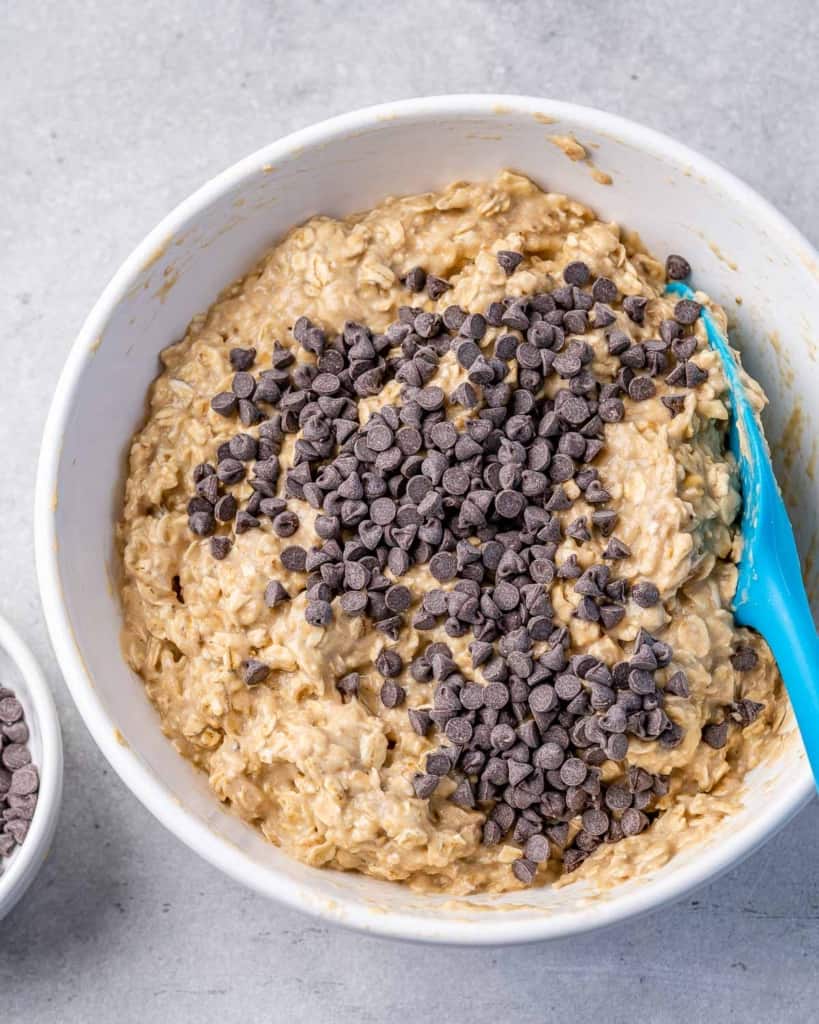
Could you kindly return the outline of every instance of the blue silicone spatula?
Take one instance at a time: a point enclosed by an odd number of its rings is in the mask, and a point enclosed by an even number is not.
[[[819,643],[801,574],[800,563],[792,528],[773,470],[768,449],[744,388],[733,353],[706,308],[700,313],[710,345],[719,353],[730,391],[731,408],[730,445],[739,465],[743,502],[741,529],[743,539],[734,609],[736,621],[759,632],[766,640],[777,662],[795,714],[815,780],[819,786]],[[667,292],[683,298],[695,299],[693,291],[681,281],[667,285]]]

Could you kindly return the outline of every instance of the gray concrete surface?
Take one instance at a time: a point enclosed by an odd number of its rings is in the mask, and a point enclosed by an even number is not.
[[[422,0],[413,3],[172,0],[43,3],[5,0],[0,18],[0,137],[1,447],[4,483],[0,495],[0,608],[20,625],[46,667],[59,701],[66,744],[66,800],[54,852],[33,890],[0,929],[0,1018],[23,1022],[173,1021],[382,1022],[398,1017],[526,1024],[554,1019],[664,1022],[706,1019],[749,1022],[815,1020],[819,991],[819,869],[816,803],[744,865],[677,906],[603,934],[519,950],[438,951],[358,937],[264,902],[222,877],[164,832],[107,768],[70,702],[47,638],[36,590],[30,521],[35,462],[47,403],[69,345],[86,312],[119,262],[167,210],[213,173],[280,134],[336,112],[391,98],[455,91],[530,92],[593,104],[672,132],[742,175],[819,242],[816,21],[808,0],[685,3]]]

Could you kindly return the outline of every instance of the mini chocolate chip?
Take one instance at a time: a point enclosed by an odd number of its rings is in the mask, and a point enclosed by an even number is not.
[[[7,696],[0,699],[0,721],[6,725],[11,725],[20,720],[23,716],[23,707],[19,700],[13,696]]]
[[[403,669],[404,665],[402,657],[397,651],[385,649],[380,652],[376,659],[375,666],[378,672],[386,678],[393,678],[399,676]]]
[[[404,277],[403,282],[406,288],[410,291],[416,293],[422,291],[426,283],[427,276],[425,271],[420,267],[414,267]]]
[[[427,275],[426,287],[427,293],[432,300],[436,300],[448,290],[452,287],[447,281],[435,275]]]
[[[307,553],[305,549],[298,545],[293,545],[285,548],[281,551],[280,560],[283,566],[287,569],[294,572],[304,572],[306,568]]]
[[[230,417],[235,413],[238,406],[238,400],[236,395],[232,392],[221,392],[212,398],[210,404],[213,411],[225,417]]]
[[[417,773],[412,780],[413,789],[417,798],[422,799],[427,799],[432,796],[440,781],[440,777],[435,775]]]
[[[380,692],[380,697],[382,704],[386,707],[391,709],[397,707],[403,703],[406,695],[404,688],[392,680],[386,680],[382,686]]]
[[[646,305],[648,300],[644,297],[640,296],[628,296],[623,301],[623,308],[629,318],[634,322],[641,325],[644,321]]]
[[[649,824],[647,816],[640,811],[633,808],[625,810],[620,820],[620,824],[625,837],[639,835]]]
[[[563,783],[568,786],[580,786],[585,780],[588,773],[588,769],[585,763],[577,757],[569,757],[562,765],[560,769],[560,777]]]
[[[326,627],[332,620],[332,609],[330,603],[326,600],[308,600],[305,611],[305,618],[309,625],[319,627]]]
[[[434,555],[429,563],[429,569],[434,578],[440,582],[445,582],[454,578],[457,573],[457,560],[454,554],[442,551]]]
[[[586,832],[593,836],[601,836],[605,834],[609,826],[609,817],[604,811],[596,809],[591,809],[584,812],[581,819],[583,828]]]
[[[233,378],[232,383],[232,390],[238,399],[250,399],[254,393],[256,386],[256,381],[252,374],[245,372],[237,372]]]
[[[731,663],[734,669],[739,672],[751,671],[758,664],[758,656],[755,650],[745,644],[737,646],[731,657]]]
[[[340,605],[344,613],[349,617],[356,617],[364,614],[368,603],[368,594],[364,591],[350,591],[342,594],[340,598]]]
[[[237,534],[242,534],[252,529],[260,527],[260,520],[244,508],[237,513],[235,524],[235,530]]]
[[[631,596],[635,603],[644,608],[648,608],[657,604],[660,599],[660,594],[658,589],[654,583],[644,581],[634,584],[631,589]]]
[[[536,864],[532,860],[522,857],[513,862],[512,867],[513,872],[516,878],[525,885],[531,885],[535,878],[537,870]]]
[[[619,398],[611,397],[600,401],[598,408],[598,414],[604,422],[611,423],[619,422],[624,418],[625,412],[623,403]]]
[[[609,304],[615,301],[618,293],[616,285],[611,279],[601,276],[596,279],[592,287],[592,297],[596,302]]]
[[[612,537],[604,550],[602,557],[611,560],[620,560],[629,558],[631,554],[630,548],[623,542],[616,537]]]
[[[567,284],[582,287],[587,284],[591,276],[589,268],[585,262],[581,261],[572,261],[565,266],[563,273],[563,278]]]
[[[524,848],[524,854],[527,859],[535,863],[541,863],[547,861],[549,857],[549,843],[547,838],[541,834],[534,834],[528,839]]]
[[[217,466],[216,474],[220,481],[226,485],[232,485],[237,483],[243,479],[245,475],[245,468],[241,462],[234,458],[230,457],[219,462]]]
[[[703,742],[714,749],[720,749],[726,745],[729,726],[728,719],[719,724],[709,723],[704,726],[701,734]]]
[[[685,375],[685,385],[689,388],[694,388],[705,382],[708,378],[708,372],[689,359],[684,365]]]
[[[276,580],[271,580],[267,585],[264,594],[265,603],[269,608],[273,608],[282,603],[290,600],[290,595],[280,582]]]
[[[689,277],[692,269],[689,263],[683,256],[676,254],[669,254],[666,260],[665,268],[668,279],[676,281],[683,280]]]
[[[215,526],[215,521],[212,513],[208,511],[196,511],[189,516],[188,521],[188,525],[191,532],[200,537],[205,537],[209,536],[214,532]]]
[[[412,708],[408,710],[408,716],[411,726],[418,736],[426,736],[432,724],[428,710],[421,708]]]
[[[662,403],[670,411],[672,418],[681,413],[684,408],[685,402],[685,395],[665,395],[660,398]]]
[[[242,678],[246,685],[251,686],[257,685],[264,681],[268,678],[270,671],[269,666],[258,659],[250,658],[242,662]]]
[[[336,687],[340,693],[346,696],[357,696],[360,684],[360,677],[358,672],[352,672],[339,679],[336,683]]]
[[[764,709],[765,705],[747,698],[731,703],[730,712],[732,719],[738,722],[743,728],[753,723]]]
[[[511,276],[523,259],[523,254],[514,251],[502,250],[497,252],[496,257],[498,264],[507,276]]]
[[[636,376],[628,383],[628,393],[630,398],[634,401],[643,401],[653,397],[656,393],[656,387],[652,379],[647,376]]]
[[[289,510],[285,510],[276,515],[272,521],[272,526],[274,531],[279,537],[284,538],[290,537],[298,530],[299,524],[298,516],[293,512]]]
[[[226,537],[212,537],[210,541],[210,549],[212,557],[218,560],[222,560],[228,556],[232,546],[232,542],[230,538]]]
[[[700,315],[702,308],[701,304],[691,299],[682,299],[674,306],[674,319],[681,325],[686,326],[694,324]]]
[[[235,347],[231,349],[229,353],[229,361],[232,368],[236,371],[247,371],[253,366],[256,356],[256,349],[252,347],[244,348]]]

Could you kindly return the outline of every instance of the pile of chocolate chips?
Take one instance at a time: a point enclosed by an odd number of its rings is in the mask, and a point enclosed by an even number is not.
[[[36,808],[39,786],[39,773],[31,762],[31,755],[28,747],[29,731],[24,719],[23,706],[10,689],[0,687],[0,873],[2,873],[2,860],[24,841]]]
[[[306,573],[306,619],[314,627],[325,627],[335,615],[366,616],[390,639],[397,640],[411,604],[411,592],[399,580],[413,565],[426,564],[441,587],[428,590],[411,620],[416,631],[442,627],[451,638],[471,634],[471,667],[484,681],[462,677],[446,644],[433,643],[408,667],[411,679],[436,682],[433,708],[409,710],[412,727],[422,736],[437,731],[444,742],[412,781],[417,797],[430,798],[444,776],[455,778],[454,803],[485,811],[484,842],[494,845],[508,835],[525,849],[512,870],[526,884],[552,848],[560,852],[565,870],[574,870],[597,845],[641,832],[667,781],[631,766],[622,782],[607,786],[600,780],[603,761],[626,761],[630,735],[675,747],[682,733],[663,710],[664,696],[688,696],[685,674],[665,671],[672,657],[671,647],[642,630],[630,654],[614,665],[569,650],[569,630],[556,624],[549,591],[554,580],[572,580],[578,603],[573,615],[611,631],[624,618],[628,600],[647,608],[660,602],[660,591],[650,579],[628,584],[615,569],[631,552],[617,534],[617,514],[593,464],[605,445],[605,424],[623,420],[626,396],[637,403],[654,396],[659,375],[676,390],[661,399],[673,418],[707,374],[692,361],[699,303],[683,299],[659,326],[659,337],[637,341],[617,323],[614,308],[619,303],[628,324],[643,325],[647,298],[619,295],[615,284],[577,261],[565,267],[563,283],[547,292],[495,302],[481,315],[450,304],[441,314],[406,305],[383,335],[351,322],[334,338],[302,317],[293,327],[294,338],[315,360],[297,364],[292,350],[276,345],[271,367],[253,376],[254,349],[232,349],[233,389],[212,398],[212,409],[259,431],[238,433],[193,473],[196,491],[188,506],[190,530],[210,540],[214,558],[227,557],[235,534],[259,527],[266,516],[279,537],[293,536],[299,521],[285,500],[295,496],[316,508],[317,547],[285,546],[280,559],[289,572]],[[384,706],[401,706],[407,693],[398,680],[406,667],[396,651],[386,649],[377,660]],[[613,379],[598,380],[590,369],[594,351],[582,335],[600,327],[619,366]],[[556,550],[567,536],[581,546],[596,534],[606,540],[601,560],[583,570],[574,553],[557,565]],[[467,379],[449,396],[430,382],[442,355],[452,350]],[[378,394],[390,378],[401,382],[400,400],[359,422],[358,400]],[[415,267],[404,280],[408,288],[439,298],[449,285]],[[279,456],[285,434],[297,434],[294,462],[281,483]],[[270,669],[256,658],[242,666],[247,685],[262,683]],[[270,608],[292,598],[281,581],[272,579],[264,594]],[[686,277],[691,267],[675,255],[666,264],[669,277]],[[520,264],[521,253],[501,252],[497,261],[508,275]],[[247,478],[253,491],[242,508],[231,488]],[[355,695],[359,680],[354,672],[337,684],[343,695]],[[460,430],[446,413],[456,405],[471,412]],[[592,510],[589,515],[563,516],[581,495]],[[501,329],[491,354],[482,343],[489,326]],[[730,716],[703,737],[718,745]],[[582,829],[572,836],[568,822],[581,815]]]

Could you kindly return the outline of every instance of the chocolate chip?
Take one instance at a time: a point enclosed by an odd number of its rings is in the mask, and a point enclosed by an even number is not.
[[[200,537],[208,537],[214,532],[215,526],[215,521],[211,512],[205,511],[197,511],[190,515],[188,519],[188,525],[191,532]]]
[[[245,475],[245,468],[239,460],[229,457],[218,462],[216,474],[221,482],[227,485],[232,485],[242,480]]]
[[[235,413],[238,406],[238,397],[232,392],[223,392],[214,396],[211,400],[210,404],[213,411],[225,417],[230,417]]]
[[[253,396],[256,386],[256,381],[252,374],[243,371],[235,374],[232,381],[232,390],[238,399],[249,399]]]
[[[730,714],[732,719],[740,724],[743,728],[753,723],[764,709],[765,705],[746,698],[731,703],[730,710]]]
[[[0,721],[6,725],[10,725],[20,720],[23,716],[23,708],[21,703],[14,696],[7,696],[0,699]]]
[[[465,809],[474,809],[476,804],[475,797],[472,785],[469,780],[463,779],[457,786],[455,790],[450,797],[450,800],[457,805]]]
[[[406,694],[404,688],[392,680],[387,679],[383,684],[380,691],[380,698],[383,705],[388,708],[396,708],[404,702]]]
[[[666,260],[665,268],[668,279],[676,281],[684,280],[690,276],[692,268],[689,263],[683,256],[676,254],[670,254]]]
[[[237,347],[230,350],[229,355],[229,361],[232,368],[236,371],[247,371],[253,366],[256,356],[256,349],[252,347],[246,348],[241,348]]]
[[[623,542],[616,537],[612,537],[609,541],[603,552],[603,558],[614,560],[620,560],[629,558],[631,554],[630,548]]]
[[[255,686],[265,681],[268,677],[270,673],[270,669],[268,665],[258,659],[250,658],[242,662],[241,668],[243,681],[249,686]]]
[[[635,836],[642,832],[649,824],[647,816],[640,811],[633,808],[625,810],[620,820],[620,824],[625,837]]]
[[[753,670],[756,666],[758,662],[758,655],[754,649],[746,645],[738,645],[731,657],[731,663],[734,669],[739,672],[744,672]]]
[[[230,538],[226,537],[212,537],[210,543],[211,556],[218,560],[222,560],[226,558],[230,551],[232,546],[232,542]]]
[[[522,254],[517,252],[505,250],[500,250],[496,255],[497,262],[507,276],[511,276],[521,262],[523,258]]]
[[[12,772],[11,782],[8,792],[10,797],[20,797],[29,796],[37,792],[39,785],[39,777],[37,769],[33,766],[28,764]],[[10,799],[9,804],[14,809],[20,809],[25,818],[28,805],[17,802]]]
[[[440,777],[435,775],[417,773],[412,780],[413,789],[417,798],[422,799],[427,799],[432,796],[440,781]]]
[[[448,290],[452,287],[449,282],[435,275],[428,275],[426,285],[427,293],[431,299],[435,301]]]
[[[378,655],[375,663],[375,667],[380,674],[386,678],[393,678],[399,676],[402,671],[404,666],[402,658],[398,652],[393,650],[385,649]]]
[[[451,331],[458,331],[462,324],[466,318],[466,313],[459,305],[450,305],[444,311],[442,315],[443,322],[446,328]]]
[[[533,861],[523,857],[512,862],[512,869],[516,878],[525,885],[531,885],[536,875],[537,867]]]
[[[608,829],[610,820],[608,815],[602,810],[596,809],[591,809],[584,812],[581,819],[583,829],[592,836],[601,836],[605,834]]]
[[[587,284],[590,279],[590,271],[586,263],[582,261],[572,261],[564,267],[563,278],[567,284],[582,287]]]
[[[238,508],[238,504],[236,499],[232,494],[227,494],[218,499],[214,507],[214,517],[220,522],[230,522],[235,518]]]
[[[689,388],[694,388],[705,382],[708,378],[708,372],[690,360],[684,364],[685,376],[685,385]]]
[[[332,620],[332,608],[328,601],[322,599],[308,600],[305,611],[305,618],[308,624],[317,627],[326,627]]]
[[[641,582],[633,585],[631,589],[631,596],[635,603],[644,608],[648,608],[657,604],[660,599],[660,594],[658,589],[655,584],[648,582]]]
[[[592,296],[596,302],[609,304],[615,301],[618,293],[616,285],[610,278],[600,276],[596,279],[592,287]],[[596,322],[597,327],[602,325]]]
[[[267,585],[265,590],[264,597],[265,603],[269,608],[273,608],[282,603],[290,600],[290,595],[280,582],[276,580],[271,580]]]
[[[682,299],[674,306],[674,319],[681,325],[686,326],[694,324],[697,320],[701,312],[702,308],[701,304],[693,300],[687,299]]]
[[[669,409],[672,417],[676,416],[683,410],[685,403],[685,397],[682,395],[665,395],[660,398],[663,405]]]
[[[286,510],[275,516],[272,522],[272,526],[274,531],[279,537],[284,538],[290,537],[297,531],[299,524],[298,516],[290,510]]]
[[[728,734],[729,724],[727,720],[719,724],[709,723],[704,726],[701,733],[703,742],[714,749],[720,749],[726,745]]]
[[[585,780],[588,773],[588,769],[585,763],[577,757],[570,757],[565,760],[560,769],[560,780],[567,786],[580,786]]]
[[[304,548],[298,545],[293,545],[285,548],[281,551],[280,560],[283,566],[290,571],[297,572],[304,572],[306,568],[307,553]]]
[[[643,401],[653,397],[656,393],[656,387],[652,379],[647,376],[636,376],[628,383],[628,393],[630,398],[634,401]]]
[[[450,552],[444,552],[442,551],[433,556],[429,563],[429,569],[434,578],[441,582],[445,582],[454,578],[457,573],[457,561],[455,555]]]
[[[237,534],[241,534],[247,532],[248,530],[260,527],[260,520],[253,515],[247,510],[241,510],[237,513],[235,525],[235,530]]]
[[[403,282],[406,288],[410,291],[416,293],[422,291],[426,283],[427,276],[425,271],[420,267],[414,267],[404,277]]]
[[[342,695],[352,697],[358,694],[360,683],[360,677],[358,672],[352,672],[339,679],[336,683],[336,688]]]
[[[644,297],[638,296],[628,296],[623,301],[623,308],[629,318],[634,322],[638,324],[642,324],[644,320],[647,303],[648,300]]]
[[[363,591],[350,591],[342,594],[340,598],[340,604],[343,612],[349,617],[356,617],[364,614],[368,604],[368,595]]]
[[[687,677],[683,671],[677,671],[668,679],[664,687],[664,692],[669,695],[685,698],[689,697],[690,691]]]
[[[598,410],[598,414],[604,422],[611,423],[619,422],[624,418],[625,410],[622,401],[614,396],[603,400],[599,403]]]

